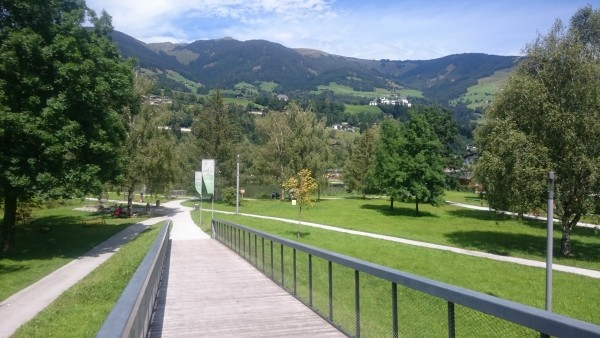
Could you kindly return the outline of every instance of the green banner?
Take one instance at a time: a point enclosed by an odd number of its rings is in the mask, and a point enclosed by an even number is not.
[[[202,195],[202,190],[203,176],[201,171],[196,171],[195,174],[195,187],[201,197]]]
[[[214,194],[214,181],[215,163],[214,159],[203,159],[202,162],[202,176],[206,190],[208,194]]]

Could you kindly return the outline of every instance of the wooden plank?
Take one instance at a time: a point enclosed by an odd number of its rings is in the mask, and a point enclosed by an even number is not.
[[[170,254],[159,296],[150,332],[150,337],[301,337],[346,337],[344,335],[233,252],[212,239],[172,241]]]

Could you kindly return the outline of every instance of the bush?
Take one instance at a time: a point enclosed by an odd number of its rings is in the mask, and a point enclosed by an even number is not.
[[[228,187],[223,190],[223,199],[228,205],[235,206],[236,204],[236,189],[232,187]],[[241,204],[241,199],[240,201],[240,206]]]

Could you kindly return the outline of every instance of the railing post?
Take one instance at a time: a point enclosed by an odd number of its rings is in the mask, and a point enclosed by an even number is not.
[[[308,256],[308,275],[309,289],[309,305],[312,309],[313,303],[313,292],[312,278],[312,256],[310,253]]]
[[[294,247],[293,252],[293,294],[296,295],[297,293],[297,271],[296,254],[296,250]]]
[[[282,243],[281,245],[281,285],[285,290],[284,281],[284,247]]]
[[[258,267],[258,258],[257,241],[257,237],[259,237],[255,234],[254,238],[255,240],[254,246],[255,252],[255,267]]]
[[[451,338],[455,338],[455,310],[454,303],[452,302],[448,302],[448,337]]]
[[[328,260],[328,274],[329,298],[329,319],[332,323],[333,321],[333,288],[332,267],[332,262]]]
[[[273,241],[270,241],[270,254],[271,272],[271,278],[274,279],[274,254]]]
[[[360,305],[360,290],[359,275],[359,271],[355,269],[355,311],[356,329],[356,333],[355,337],[360,338],[361,332],[361,325],[360,320],[361,322]]]
[[[265,269],[265,252],[264,241],[264,237],[261,237],[262,249],[262,270],[264,273]]]
[[[392,282],[392,336],[393,338],[397,338],[398,336],[398,313],[397,292],[397,284],[394,282]]]

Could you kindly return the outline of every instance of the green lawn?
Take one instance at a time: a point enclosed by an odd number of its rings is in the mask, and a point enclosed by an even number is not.
[[[74,286],[68,290],[33,319],[20,328],[13,337],[94,337],[110,312],[159,233],[162,222],[145,231],[124,246],[107,261]]]
[[[491,212],[465,209],[447,205],[436,207],[420,205],[421,216],[415,216],[414,205],[396,202],[394,210],[389,210],[389,200],[376,198],[363,200],[358,197],[332,200],[321,200],[311,207],[303,211],[303,220],[352,229],[509,256],[545,261],[546,230],[544,221],[521,220],[497,216]],[[301,226],[301,239],[295,238],[296,225],[235,215],[215,214],[215,218],[228,220],[312,245],[444,282],[537,307],[543,309],[545,293],[545,269],[535,268],[407,245]],[[554,272],[554,310],[559,313],[586,321],[600,324],[600,314],[595,310],[600,294],[600,280],[566,273]],[[554,263],[600,270],[600,235],[594,229],[576,228],[572,236],[575,256],[567,258],[555,257]],[[296,220],[299,212],[289,201],[257,200],[244,200],[239,212],[274,216]],[[475,194],[449,192],[447,198],[462,203],[468,202],[479,203]],[[554,237],[555,255],[558,255],[561,230],[556,225]],[[210,207],[204,207],[203,221],[205,229],[210,216]],[[215,209],[234,211],[234,207],[215,203]]]
[[[28,224],[18,224],[16,231],[16,252],[0,257],[0,301],[5,299],[16,292],[26,287],[86,252],[118,232],[140,220],[141,219],[113,219],[109,217],[105,219],[106,225],[95,221],[99,217],[93,213],[73,210],[77,205],[69,205],[56,208],[35,210],[33,215],[35,220]],[[83,227],[81,222],[86,219],[93,220],[89,226]]]
[[[396,202],[394,210],[390,210],[388,199],[373,198],[364,200],[359,198],[346,198],[333,200],[321,200],[312,207],[303,210],[303,220],[368,232],[481,251],[497,254],[545,261],[546,231],[546,221],[520,220],[493,214],[492,212],[466,209],[449,205],[438,206],[420,205],[420,216],[415,216],[414,204]],[[600,270],[600,236],[595,229],[583,228],[576,228],[571,237],[575,256],[569,258],[555,257],[555,263],[591,269]],[[239,212],[280,217],[294,219],[298,217],[297,208],[286,202],[267,200],[244,200]],[[557,223],[554,233],[554,248],[557,256],[560,243],[561,230]],[[216,208],[234,211],[234,207],[216,204]]]
[[[345,107],[345,112],[352,114],[356,114],[361,112],[377,114],[382,113],[381,109],[377,106],[365,105],[354,105],[346,104]]]

